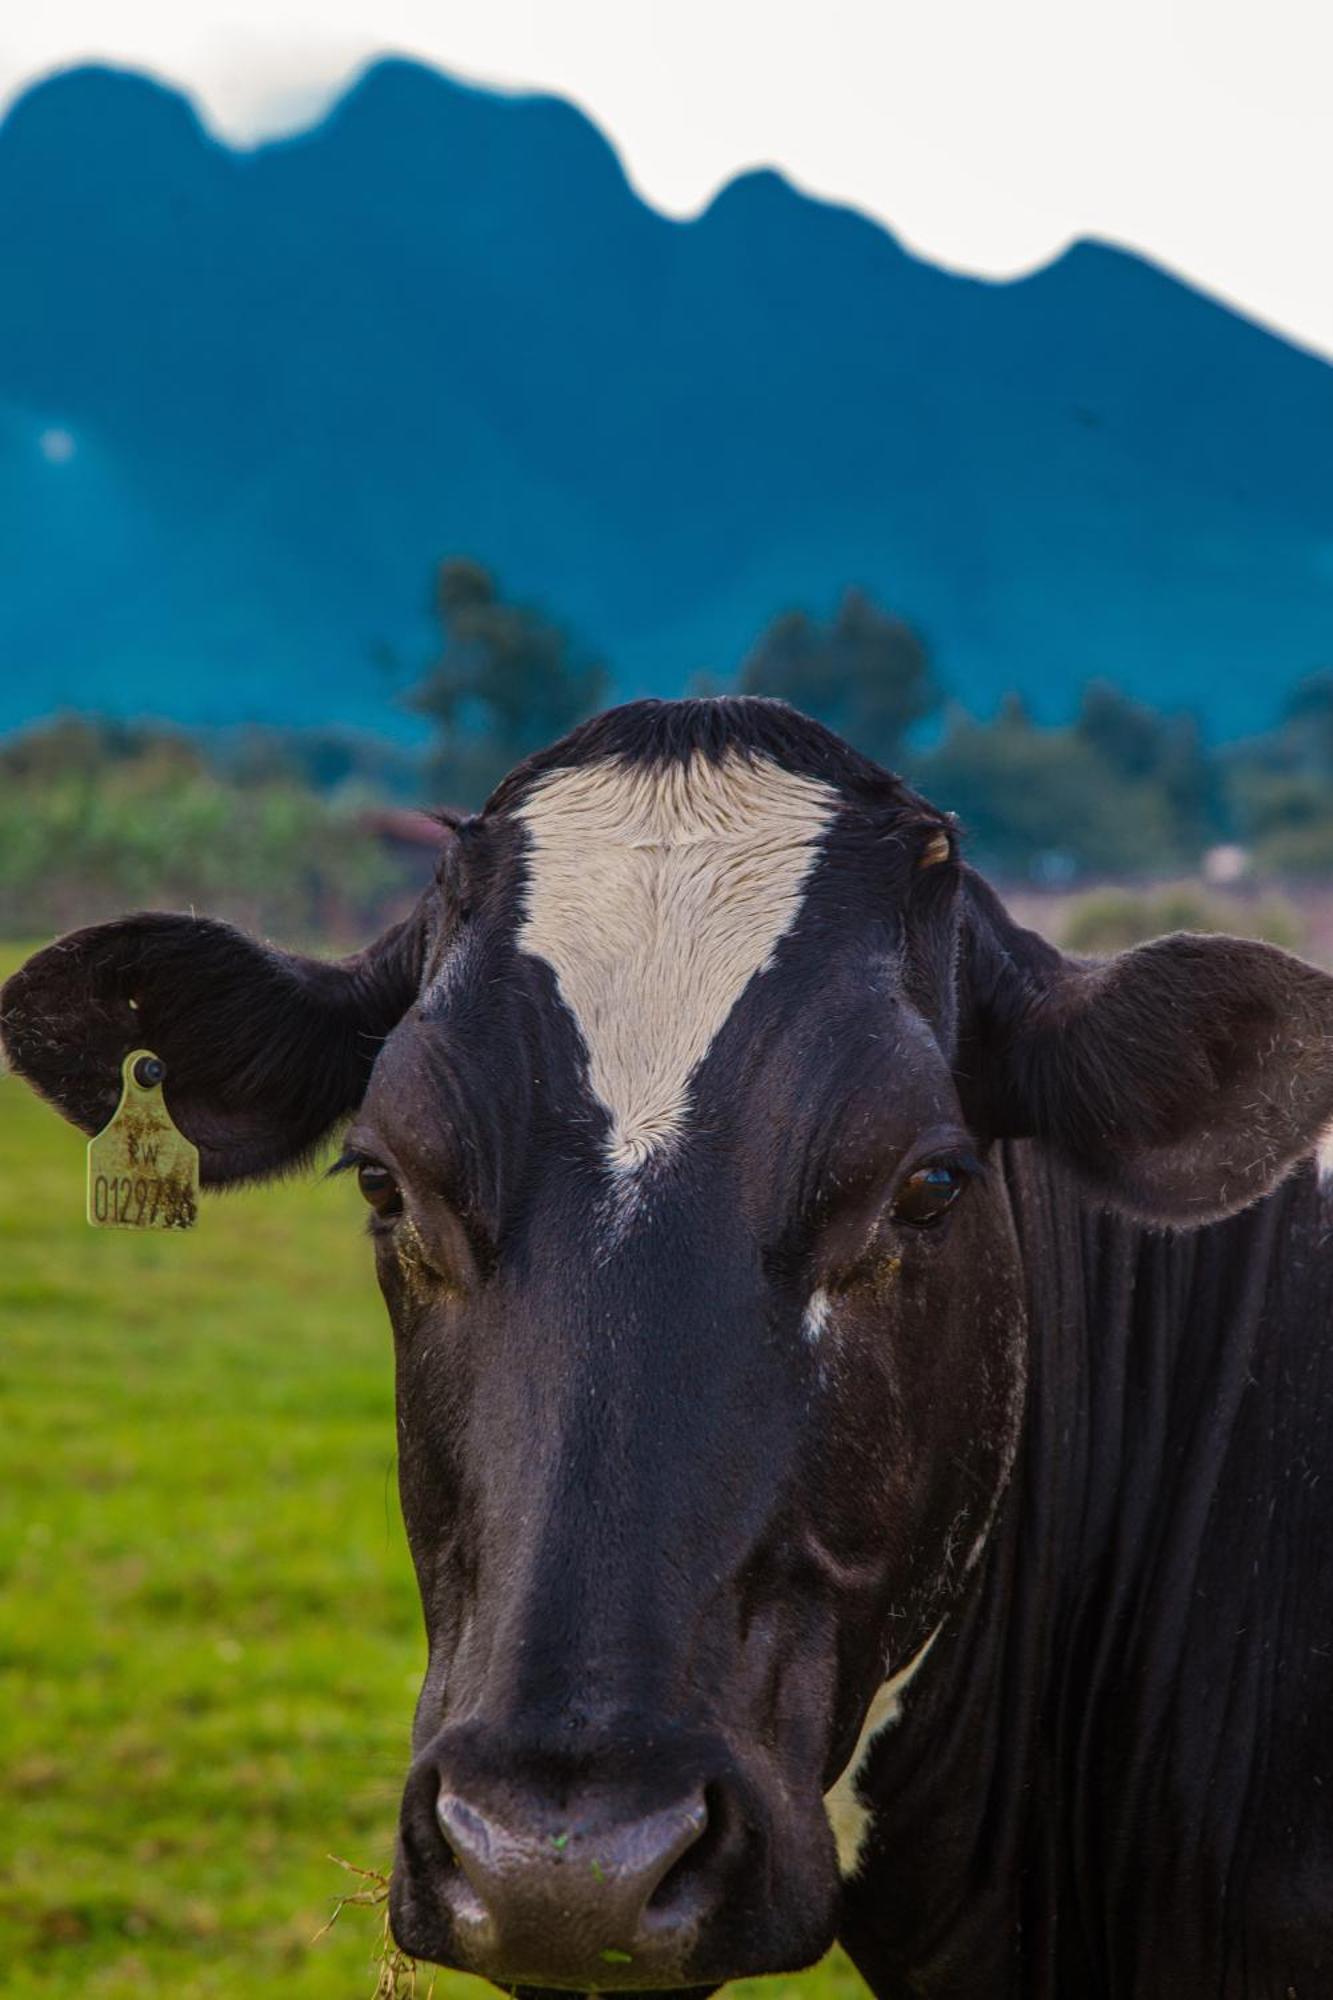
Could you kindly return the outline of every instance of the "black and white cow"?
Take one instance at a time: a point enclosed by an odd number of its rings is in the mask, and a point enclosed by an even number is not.
[[[819,727],[774,703],[640,704],[603,716],[517,770],[451,838],[436,883],[409,919],[350,962],[315,963],[191,916],[141,915],[73,934],[34,957],[3,991],[3,1035],[12,1064],[85,1130],[110,1115],[125,1051],[146,1044],[166,1059],[168,1101],[215,1184],[289,1169],[350,1113],[343,1163],[358,1175],[396,1340],[401,1494],[430,1637],[393,1885],[393,1928],[409,1952],[523,1986],[667,1990],[807,1964],[840,1935],[877,1994],[1070,2000],[1333,1995],[1333,1210],[1313,1160],[1333,1113],[1333,980],[1270,946],[1175,935],[1098,964],[1072,961],[1018,926],[957,855],[949,821]]]

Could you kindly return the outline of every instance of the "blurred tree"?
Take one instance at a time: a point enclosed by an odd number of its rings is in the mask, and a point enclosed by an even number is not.
[[[1263,871],[1294,875],[1325,875],[1333,873],[1333,670],[1324,670],[1305,679],[1288,696],[1279,726],[1268,733],[1233,747],[1226,756],[1226,777],[1232,816],[1240,837],[1252,848],[1256,865]]]
[[[1164,714],[1135,701],[1106,681],[1094,680],[1086,685],[1075,727],[1077,734],[1116,776],[1132,784],[1150,786],[1160,794],[1170,816],[1172,844],[1177,857],[1192,857],[1225,830],[1223,803],[1217,770],[1205,747],[1197,718],[1188,714]]]
[[[803,611],[791,611],[778,618],[762,635],[741,666],[737,683],[740,694],[776,696],[820,720],[881,764],[892,766],[901,760],[909,731],[940,708],[942,697],[924,641],[908,623],[883,611],[858,589],[847,590],[832,621],[822,625]]]
[[[1135,779],[1116,769],[1078,727],[1038,728],[1019,699],[1010,696],[992,722],[983,723],[956,711],[939,746],[915,763],[912,776],[934,803],[960,814],[974,854],[981,864],[1058,883],[1088,873],[1142,873],[1170,864],[1178,858],[1172,809],[1160,787],[1150,779]]]
[[[410,706],[433,721],[438,736],[427,771],[437,796],[457,804],[478,806],[503,775],[525,756],[557,739],[604,702],[609,681],[602,663],[576,656],[567,634],[533,608],[504,601],[493,576],[477,562],[453,558],[441,564],[436,579],[435,603],[443,640],[440,655],[408,698]]]
[[[61,713],[48,722],[24,729],[0,742],[0,774],[10,780],[55,782],[72,777],[92,778],[117,766],[152,767],[158,775],[193,776],[203,772],[206,762],[197,745],[179,731],[164,726],[129,723],[117,719],[77,713]]]
[[[1285,704],[1284,719],[1288,733],[1299,738],[1299,745],[1307,762],[1326,775],[1333,775],[1333,669],[1324,669],[1308,677],[1298,684]]]
[[[196,738],[213,768],[228,781],[243,787],[285,781],[344,798],[359,792],[369,798],[415,801],[421,786],[420,755],[390,740],[333,724],[311,728],[252,724],[198,732]]]

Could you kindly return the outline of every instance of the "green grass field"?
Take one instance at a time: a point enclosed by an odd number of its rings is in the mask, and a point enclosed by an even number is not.
[[[374,1911],[352,1908],[316,1943],[338,1895],[356,1886],[327,1859],[331,1852],[369,1869],[387,1867],[423,1643],[394,1484],[390,1342],[353,1187],[318,1180],[205,1201],[199,1229],[185,1238],[92,1231],[83,1220],[84,1141],[12,1078],[0,1078],[0,1973],[0,1994],[19,2000],[192,2000],[278,1994],[301,2000],[369,2000],[375,1985],[379,1926]],[[754,2000],[856,2000],[865,1988],[837,1956],[804,1977],[749,1983]],[[491,1987],[440,1974],[437,2000],[479,2000]]]

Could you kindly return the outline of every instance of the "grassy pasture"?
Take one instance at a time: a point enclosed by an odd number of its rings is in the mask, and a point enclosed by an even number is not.
[[[199,1229],[185,1238],[90,1231],[83,1220],[83,1140],[14,1080],[0,1076],[0,1994],[19,2000],[216,2000],[368,2000],[375,1987],[377,1920],[352,1908],[319,1943],[313,1940],[350,1882],[326,1856],[387,1867],[423,1642],[393,1484],[390,1346],[353,1187],[316,1181],[206,1200]],[[852,2000],[865,1989],[837,1956],[802,1978],[749,1983],[748,2000]],[[494,1988],[442,1973],[437,2000],[480,2000]],[[9,947],[0,976],[23,956]]]

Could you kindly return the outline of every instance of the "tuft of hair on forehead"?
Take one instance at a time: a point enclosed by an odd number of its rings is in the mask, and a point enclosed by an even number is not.
[[[586,1048],[589,1085],[608,1115],[607,1162],[619,1172],[631,1171],[681,1135],[687,1123],[691,1080],[748,984],[767,969],[780,942],[797,920],[824,832],[844,803],[828,782],[784,768],[772,758],[731,748],[714,757],[697,748],[686,756],[650,761],[621,755],[549,769],[538,775],[512,813],[527,834],[527,882],[517,944],[549,965]]]
[[[593,716],[557,743],[525,760],[498,787],[485,809],[490,816],[516,812],[527,794],[553,771],[591,764],[639,764],[662,767],[704,761],[718,764],[741,758],[760,758],[788,772],[815,780],[868,807],[880,809],[909,808],[931,811],[903,782],[858,752],[830,730],[781,701],[764,697],[731,696],[670,700],[644,699]]]

